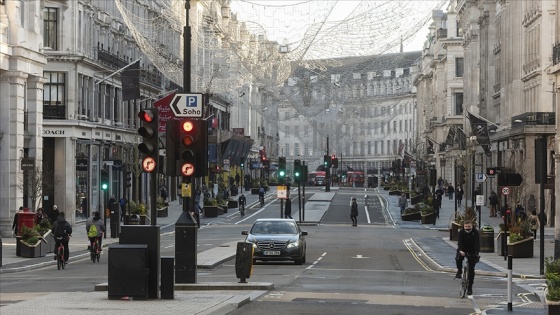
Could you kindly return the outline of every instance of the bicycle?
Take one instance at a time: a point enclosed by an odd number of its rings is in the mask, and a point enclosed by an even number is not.
[[[469,258],[474,257],[479,257],[475,255],[470,255],[466,254],[464,258],[463,263],[463,271],[461,281],[460,295],[462,299],[463,298],[467,295],[469,280]]]
[[[239,208],[239,210],[242,218],[245,214],[245,205],[243,204],[241,204]]]
[[[65,249],[63,244],[61,240],[63,239],[61,237],[57,237],[57,241],[59,241],[59,245],[56,252],[56,256],[55,258],[57,262],[57,268],[58,270],[63,269],[65,269],[64,252]]]
[[[260,205],[262,208],[265,204],[264,196],[259,196],[260,204]]]
[[[94,243],[93,241],[90,247],[90,256],[93,263],[101,261],[100,260],[100,256],[99,239],[100,238],[96,237]]]

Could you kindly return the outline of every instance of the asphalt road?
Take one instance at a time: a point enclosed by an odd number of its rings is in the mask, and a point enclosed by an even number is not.
[[[423,228],[413,229],[409,228],[403,229],[393,225],[384,208],[384,200],[380,195],[357,188],[342,188],[337,192],[321,225],[303,227],[309,234],[307,238],[307,263],[300,267],[290,262],[258,262],[253,268],[253,274],[249,282],[274,282],[275,290],[229,314],[341,314],[351,312],[358,314],[468,314],[479,313],[486,310],[503,309],[507,284],[504,278],[490,277],[477,277],[473,297],[459,299],[459,283],[452,274],[433,271],[409,247],[406,240],[412,237],[446,236],[441,232]],[[100,263],[94,264],[88,260],[71,261],[66,270],[59,271],[52,266],[46,268],[2,275],[0,289],[3,293],[68,292],[78,291],[91,292],[95,284],[107,281],[107,255],[103,254]],[[210,225],[198,230],[198,252],[229,242],[244,239],[240,231],[249,229],[255,219],[263,217],[279,217],[280,207],[279,202],[270,202],[264,207],[249,208],[246,216],[242,218],[238,213],[229,213],[219,217]],[[198,270],[197,279],[201,282],[236,282],[233,260],[209,270]],[[176,246],[173,234],[164,234],[161,238],[161,255],[173,255]],[[358,227],[350,227],[349,206],[351,196],[358,198],[359,208]],[[530,285],[529,280],[519,280],[513,288],[515,297],[523,300],[524,285]],[[308,190],[308,196],[313,192]]]

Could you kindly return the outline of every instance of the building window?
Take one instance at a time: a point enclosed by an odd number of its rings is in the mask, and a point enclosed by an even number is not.
[[[44,75],[46,79],[43,90],[43,112],[44,118],[64,119],[66,110],[65,97],[65,73],[49,72],[45,72]]]
[[[285,149],[284,156],[289,156],[290,154],[290,145],[289,143],[285,143]]]
[[[380,141],[380,153],[383,154],[384,154],[384,142],[382,141]]]
[[[294,135],[295,137],[299,137],[299,126],[294,126]]]
[[[399,132],[402,132],[403,131],[402,120],[399,120]]]
[[[304,154],[302,155],[307,156],[311,155],[310,154],[309,146],[308,144],[304,144]]]
[[[463,93],[455,93],[454,95],[454,99],[455,105],[454,107],[455,111],[454,115],[463,115]]]
[[[396,121],[393,121],[393,132],[396,133],[397,131],[397,126]]]
[[[463,77],[463,70],[464,72],[463,61],[465,59],[461,58],[456,58],[455,61],[455,73],[456,77]]]
[[[306,125],[304,127],[304,135],[307,136],[309,135],[309,127],[310,126]]]
[[[294,154],[295,156],[299,156],[300,154],[300,145],[299,143],[295,143],[294,146]]]
[[[58,9],[54,8],[45,8],[43,11],[43,23],[44,27],[43,36],[43,45],[45,48],[49,48],[53,50],[58,50],[58,40],[57,42],[58,34]]]

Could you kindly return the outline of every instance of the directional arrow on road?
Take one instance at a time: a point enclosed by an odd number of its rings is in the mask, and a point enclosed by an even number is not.
[[[369,257],[365,257],[359,254],[357,254],[356,257],[351,257],[353,258],[360,259],[371,258]]]

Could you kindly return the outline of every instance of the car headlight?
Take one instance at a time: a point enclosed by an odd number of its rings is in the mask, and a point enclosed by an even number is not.
[[[300,246],[300,244],[299,240],[293,240],[288,243],[287,248],[290,249],[296,248]]]
[[[248,236],[245,241],[248,243],[251,243],[255,245],[256,243],[256,239],[250,236]]]

